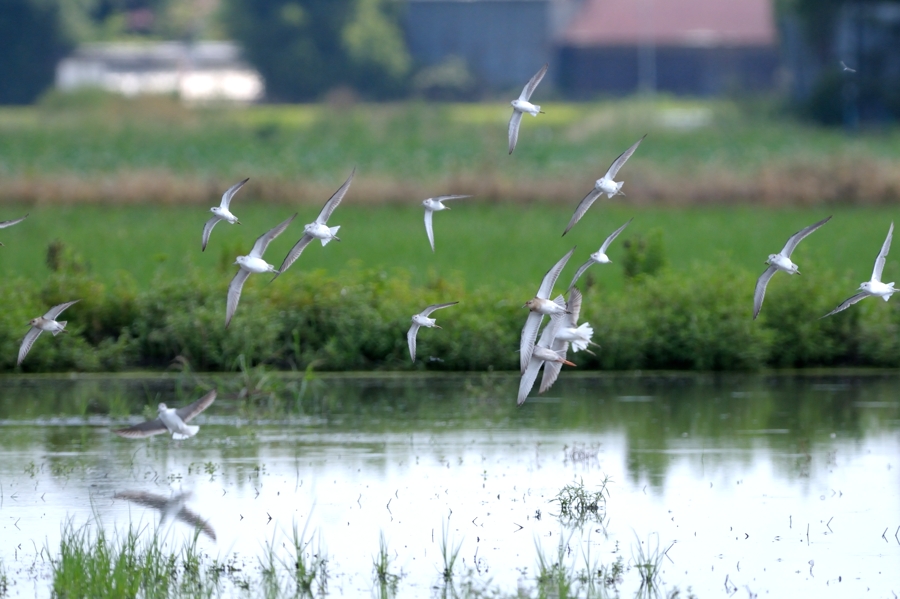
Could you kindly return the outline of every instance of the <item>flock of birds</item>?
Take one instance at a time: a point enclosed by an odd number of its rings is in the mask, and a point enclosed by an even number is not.
[[[575,285],[584,272],[593,264],[607,264],[611,262],[606,253],[610,245],[629,224],[631,219],[609,235],[598,250],[576,272],[567,289],[568,301],[562,294],[550,300],[557,279],[576,249],[569,250],[545,275],[534,297],[523,304],[530,310],[521,334],[519,351],[521,376],[517,400],[519,406],[527,399],[542,366],[544,371],[539,390],[541,394],[554,384],[563,365],[575,366],[567,357],[568,352],[591,351],[593,331],[589,323],[577,325],[583,297]],[[296,213],[263,234],[255,242],[248,255],[236,257],[235,263],[239,268],[228,288],[225,318],[226,329],[236,312],[244,283],[251,274],[274,273],[273,280],[285,272],[300,256],[309,243],[318,238],[323,246],[338,238],[339,226],[329,226],[327,222],[348,191],[356,170],[328,200],[315,220],[304,227],[304,233],[287,254],[278,269],[264,260],[263,256],[270,243],[287,229],[297,215]],[[215,390],[186,407],[175,410],[159,403],[158,418],[113,432],[128,438],[141,438],[169,431],[175,439],[186,439],[196,434],[199,427],[186,424],[210,406],[216,398]],[[830,216],[793,234],[779,253],[769,255],[766,269],[759,278],[755,287],[753,317],[759,316],[768,282],[775,273],[800,274],[798,266],[791,261],[791,255],[799,243],[830,220]],[[607,171],[579,203],[563,234],[568,233],[596,200],[605,194],[609,198],[622,194],[623,182],[614,180],[620,170],[639,147],[646,134],[615,159]],[[876,296],[887,301],[895,291],[894,283],[882,283],[881,276],[892,238],[892,224],[876,260],[871,279],[861,284],[857,292],[823,317],[830,316],[867,297]],[[513,111],[508,128],[509,154],[513,153],[518,141],[522,118],[525,113],[535,116],[544,112],[529,100],[548,70],[546,63],[529,81],[517,99],[511,102]],[[73,300],[53,307],[42,316],[29,321],[31,326],[21,343],[17,364],[21,364],[41,332],[47,331],[55,336],[64,331],[67,321],[56,320],[64,310],[80,300]],[[221,220],[231,224],[241,224],[230,208],[232,198],[250,179],[245,179],[226,190],[219,205],[209,209],[213,215],[203,226],[201,251],[205,251],[214,228]],[[417,334],[420,328],[440,328],[430,315],[437,310],[452,307],[458,301],[430,305],[413,316],[407,335],[410,357],[415,363]],[[444,195],[423,200],[426,235],[434,252],[433,213],[451,209],[443,203],[470,197],[466,195]],[[0,229],[22,222],[27,216],[0,223]],[[550,316],[549,324],[540,331],[544,316]]]

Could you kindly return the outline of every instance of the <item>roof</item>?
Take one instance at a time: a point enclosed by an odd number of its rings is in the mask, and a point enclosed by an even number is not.
[[[574,46],[615,46],[651,42],[661,45],[698,46],[768,46],[776,44],[776,33],[773,13],[772,0],[585,0],[581,10],[563,34],[563,42]]]

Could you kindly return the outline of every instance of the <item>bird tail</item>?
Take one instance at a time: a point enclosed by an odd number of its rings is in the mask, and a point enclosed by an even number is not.
[[[334,227],[328,227],[331,234],[331,237],[325,239],[321,239],[322,246],[326,245],[333,239],[338,239],[336,235],[341,226]]]
[[[579,339],[569,342],[573,352],[586,350],[591,341],[593,334],[593,329],[589,323],[585,322],[576,329]]]
[[[61,332],[65,332],[64,329],[67,323],[67,321],[58,321],[58,322],[61,326],[60,328],[52,333],[55,336],[59,334]]]
[[[192,437],[197,434],[199,430],[199,426],[193,425],[189,425],[185,427],[188,433],[173,433],[173,439],[178,440],[183,440]]]

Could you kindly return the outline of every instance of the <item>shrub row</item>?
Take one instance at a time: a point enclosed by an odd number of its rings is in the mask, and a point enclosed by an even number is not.
[[[423,288],[413,288],[405,273],[355,269],[333,277],[321,272],[292,271],[270,286],[263,277],[250,277],[230,328],[223,327],[228,280],[214,280],[195,270],[177,278],[159,278],[149,290],[139,291],[127,275],[105,284],[86,273],[70,270],[56,272],[40,286],[20,279],[0,289],[0,370],[15,371],[18,349],[29,320],[53,305],[77,298],[83,300],[63,313],[69,335],[41,336],[21,367],[22,371],[113,371],[144,368],[163,369],[179,356],[200,371],[236,370],[240,355],[250,365],[265,363],[278,368],[304,369],[313,361],[320,370],[516,370],[519,335],[526,315],[521,306],[529,291],[511,298],[487,288],[468,293],[460,284],[436,278]],[[900,309],[872,298],[828,319],[819,320],[842,299],[835,290],[852,293],[853,285],[829,273],[808,277],[777,277],[772,281],[759,320],[751,320],[754,275],[726,267],[697,267],[687,271],[637,275],[620,292],[609,293],[595,285],[585,288],[581,321],[591,321],[599,348],[569,357],[582,369],[616,369],[752,370],[767,367],[857,366],[900,366]],[[419,330],[417,363],[410,362],[406,339],[410,316],[431,303],[457,300],[460,304],[434,314],[443,330]]]

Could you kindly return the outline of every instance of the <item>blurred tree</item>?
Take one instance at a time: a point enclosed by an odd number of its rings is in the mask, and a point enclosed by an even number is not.
[[[225,0],[224,20],[226,28],[243,47],[248,59],[265,76],[268,98],[278,101],[303,101],[316,99],[329,90],[339,87],[352,87],[362,94],[375,97],[382,97],[401,93],[411,64],[399,25],[399,9],[395,3],[382,0]]]
[[[57,63],[65,54],[69,46],[61,26],[57,4],[48,0],[2,0],[0,11],[0,76],[0,104],[28,104],[53,82]]]

